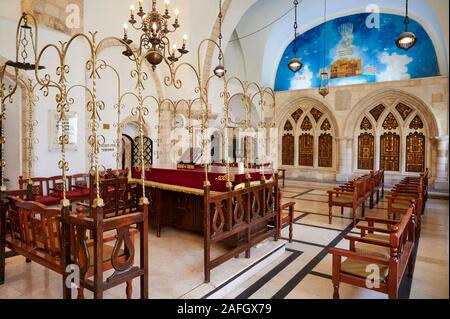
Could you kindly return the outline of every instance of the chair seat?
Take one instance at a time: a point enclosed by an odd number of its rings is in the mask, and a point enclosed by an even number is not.
[[[394,201],[393,203],[392,201],[392,206],[390,206],[394,209],[402,209],[407,210],[410,206],[411,205],[410,202],[406,201]]]
[[[381,282],[387,282],[388,273],[389,269],[387,265],[382,265],[371,262],[358,260],[350,258],[348,258],[341,263],[341,272],[362,278],[367,278],[367,276],[375,274],[373,273],[375,266],[378,266],[380,279]]]
[[[382,246],[361,242],[355,242],[355,252],[363,255],[381,257],[386,259],[390,258],[390,249],[391,248]],[[385,242],[389,242],[389,237],[384,235],[378,234],[367,234],[364,238],[381,240]]]
[[[345,195],[342,195],[335,197],[332,199],[332,203],[341,204],[348,204],[353,203],[353,197],[351,196]]]
[[[35,201],[44,205],[48,206],[55,205],[59,204],[61,199],[57,197],[49,196],[36,196],[35,199]]]
[[[78,190],[71,190],[66,192],[66,197],[70,199],[75,199],[83,197],[89,196],[89,189],[80,189]]]

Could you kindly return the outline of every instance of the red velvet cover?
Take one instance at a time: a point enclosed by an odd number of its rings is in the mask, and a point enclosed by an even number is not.
[[[193,188],[202,189],[205,178],[204,170],[167,169],[161,168],[153,168],[146,171],[145,179],[150,181]],[[211,190],[224,192],[227,191],[226,186],[226,181],[216,179],[225,174],[222,172],[208,172],[208,179],[211,184]],[[245,173],[234,174],[234,178],[233,187],[238,184],[245,182]],[[251,181],[260,180],[261,176],[260,172],[254,171],[250,173]],[[140,179],[142,173],[134,168],[132,170],[132,177]],[[272,173],[271,171],[264,174],[267,179],[271,177]]]

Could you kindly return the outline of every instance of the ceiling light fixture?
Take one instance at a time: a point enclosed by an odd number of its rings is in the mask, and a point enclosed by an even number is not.
[[[396,43],[396,44],[399,48],[404,50],[408,50],[414,46],[417,41],[417,39],[414,33],[408,31],[408,25],[410,21],[408,15],[408,0],[406,0],[406,12],[404,22],[405,27],[405,31],[397,38]]]
[[[222,32],[222,17],[223,19],[222,10],[222,2],[223,1],[219,0],[219,12],[218,16],[219,20],[219,33],[218,37],[219,47],[220,48],[219,53],[218,59],[219,63],[215,68],[214,70],[214,74],[219,78],[221,78],[226,74],[226,70],[222,62],[223,58],[222,53],[222,37],[223,39]]]
[[[298,71],[303,67],[302,63],[300,59],[296,57],[298,48],[297,47],[296,41],[297,37],[297,30],[298,26],[297,19],[297,14],[298,0],[294,0],[295,15],[294,28],[294,46],[293,48],[294,58],[292,58],[288,65],[288,68],[294,73]]]
[[[147,51],[145,55],[146,60],[152,65],[152,69],[155,70],[157,65],[160,64],[165,57],[173,63],[177,62],[181,56],[190,52],[186,49],[187,43],[187,35],[184,34],[182,46],[178,50],[176,45],[171,46],[167,35],[174,32],[180,27],[179,20],[179,10],[175,8],[174,12],[175,18],[171,25],[174,29],[169,29],[169,21],[171,17],[169,13],[170,0],[165,0],[165,7],[163,15],[158,12],[156,6],[156,0],[152,0],[152,10],[147,13],[144,12],[142,0],[138,0],[138,11],[136,15],[141,18],[140,25],[137,25],[134,6],[130,6],[130,19],[128,21],[135,30],[141,30],[143,33],[140,39],[140,46]],[[128,44],[132,44],[132,40],[128,38],[128,26],[124,24],[124,34],[123,41]],[[129,49],[121,53],[124,55],[130,57],[132,53]]]

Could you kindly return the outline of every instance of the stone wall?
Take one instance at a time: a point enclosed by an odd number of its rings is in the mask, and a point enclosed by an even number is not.
[[[333,171],[316,168],[307,168],[296,166],[287,166],[287,175],[296,178],[336,179],[338,181],[345,181],[364,172],[357,169],[357,143],[356,130],[359,124],[361,115],[369,110],[379,103],[390,106],[402,100],[418,112],[424,120],[427,129],[426,166],[430,168],[435,189],[448,189],[449,173],[448,162],[449,110],[448,77],[440,76],[427,78],[388,82],[332,87],[329,94],[325,99],[320,96],[317,89],[277,92],[277,127],[281,130],[287,118],[307,99],[322,105],[332,119],[336,123],[334,139],[336,146],[333,151],[337,158],[335,167]],[[403,170],[398,172],[386,172],[386,178],[387,184],[394,183],[406,175],[411,175]],[[281,164],[281,144],[278,151]],[[403,153],[406,147],[401,147]],[[380,164],[376,163],[376,168]]]
[[[83,0],[22,0],[21,5],[23,12],[31,13],[36,17],[38,24],[69,35],[73,35],[79,32],[83,32]]]

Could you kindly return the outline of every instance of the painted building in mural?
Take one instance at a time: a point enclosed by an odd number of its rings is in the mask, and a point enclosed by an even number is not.
[[[360,13],[353,15],[337,18],[317,26],[302,34],[295,40],[298,48],[297,57],[302,60],[303,68],[294,74],[288,69],[287,65],[294,56],[293,51],[294,41],[287,47],[280,61],[275,82],[275,90],[280,91],[320,87],[320,81],[319,74],[321,69],[326,68],[330,71],[330,85],[342,85],[399,80],[436,76],[440,75],[436,53],[432,41],[427,33],[421,25],[412,19],[408,29],[417,35],[418,41],[415,46],[408,51],[401,50],[396,46],[395,41],[399,34],[404,31],[403,16],[382,13],[375,18],[367,13]],[[327,39],[326,46],[323,39]]]

